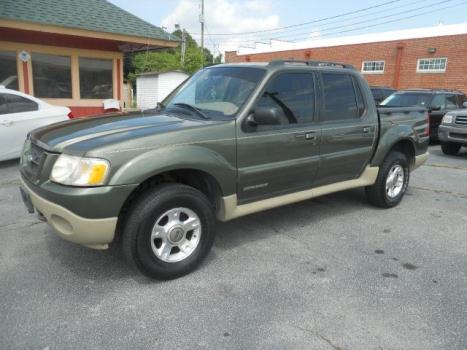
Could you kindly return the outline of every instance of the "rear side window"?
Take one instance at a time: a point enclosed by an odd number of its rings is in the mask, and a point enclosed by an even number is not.
[[[459,107],[458,103],[458,99],[457,95],[451,94],[453,95],[446,95],[446,108],[449,109],[456,109]]]
[[[314,114],[314,82],[313,75],[309,73],[283,73],[273,78],[271,82],[269,83],[258,104],[259,107],[271,107],[279,109],[282,115],[283,122],[280,124],[300,124],[312,122]]]
[[[342,120],[346,120],[358,118],[360,117],[361,109],[360,112],[357,103],[357,98],[351,76],[346,74],[326,73],[322,73],[323,91],[323,109],[321,117],[323,121]]]
[[[3,96],[6,100],[8,107],[8,112],[11,113],[16,113],[32,111],[38,110],[38,104],[35,102],[21,96],[10,94],[4,94]]]
[[[436,94],[433,98],[433,99],[431,103],[431,107],[434,108],[445,109],[446,107],[446,102],[445,95],[443,94]]]
[[[384,99],[382,92],[383,91],[377,88],[372,88],[371,91],[375,100],[380,100]]]

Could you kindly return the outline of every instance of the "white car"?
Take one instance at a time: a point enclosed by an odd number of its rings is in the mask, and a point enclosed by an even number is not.
[[[60,106],[53,106],[32,96],[19,92],[15,90],[7,89],[0,85],[0,161],[19,158],[25,138],[31,130],[57,122],[68,120],[73,117],[69,108]]]

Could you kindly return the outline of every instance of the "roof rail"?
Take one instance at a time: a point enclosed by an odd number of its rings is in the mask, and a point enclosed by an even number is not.
[[[400,91],[433,91],[446,92],[463,94],[465,93],[461,90],[454,89],[438,88],[407,88]]]
[[[269,66],[273,66],[289,64],[303,64],[308,66],[319,67],[334,67],[338,68],[355,69],[352,65],[344,63],[326,61],[304,60],[274,60],[268,63]]]

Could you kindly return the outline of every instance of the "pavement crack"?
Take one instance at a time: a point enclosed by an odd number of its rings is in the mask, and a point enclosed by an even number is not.
[[[424,166],[440,168],[452,169],[459,170],[467,171],[467,168],[459,166],[448,165],[442,164],[431,163],[429,164],[424,164]]]
[[[0,183],[0,187],[4,187],[12,185],[20,185],[21,183],[21,181],[17,179],[13,180],[9,180],[1,182]]]
[[[28,224],[19,226],[15,226],[17,225],[17,223],[13,223],[2,225],[0,225],[0,229],[4,229],[8,230],[15,229],[20,229],[34,226],[43,223],[42,221],[38,221]]]
[[[335,344],[329,339],[321,334],[305,328],[298,326],[292,326],[321,339],[324,341],[335,350],[345,350],[345,349]]]
[[[463,197],[467,197],[467,193],[457,192],[450,191],[446,190],[435,189],[416,186],[411,185],[410,188],[420,190],[427,191],[435,193],[442,193],[454,195]]]

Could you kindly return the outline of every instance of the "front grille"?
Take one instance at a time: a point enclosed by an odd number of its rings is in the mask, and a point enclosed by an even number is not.
[[[463,125],[467,125],[467,116],[457,116],[455,120],[455,124]]]
[[[30,143],[29,147],[25,147],[22,157],[22,167],[23,173],[30,181],[35,182],[39,176],[47,154],[43,149],[36,145],[32,143]]]

